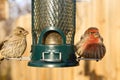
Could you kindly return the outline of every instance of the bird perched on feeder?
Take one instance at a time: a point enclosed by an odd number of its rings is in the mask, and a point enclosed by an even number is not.
[[[27,33],[28,35],[28,30],[27,32],[24,28],[20,27],[16,27],[11,34],[8,39],[4,41],[1,45],[2,46],[0,52],[0,61],[4,60],[4,58],[18,58],[22,57],[23,54],[27,46],[26,37]]]
[[[77,51],[76,52],[80,59],[81,57],[85,58],[89,58],[98,59],[102,59],[104,57],[106,50],[105,45],[104,47],[103,39],[100,34],[98,28],[94,27],[91,27],[87,29],[84,33],[80,40],[75,46]]]

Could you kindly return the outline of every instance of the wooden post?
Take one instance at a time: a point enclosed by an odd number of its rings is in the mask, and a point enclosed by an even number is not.
[[[8,17],[9,12],[8,11],[8,1],[6,0],[0,0],[0,22],[2,20],[6,20]]]

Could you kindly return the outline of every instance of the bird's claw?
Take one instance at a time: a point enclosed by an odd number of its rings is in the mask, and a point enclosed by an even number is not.
[[[22,61],[22,57],[19,57],[19,61]]]
[[[81,58],[82,57],[78,57],[76,60],[79,62]]]

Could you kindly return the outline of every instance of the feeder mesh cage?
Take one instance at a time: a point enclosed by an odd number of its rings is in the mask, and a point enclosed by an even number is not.
[[[33,5],[32,9],[33,7],[32,11],[33,15],[32,13],[32,21],[33,25],[32,23],[33,40],[33,45],[36,44],[40,43],[39,42],[39,37],[41,34],[42,30],[48,27],[54,27],[61,30],[65,34],[66,38],[66,44],[74,44],[74,40],[75,26],[75,4],[74,0],[33,0],[32,5]]]

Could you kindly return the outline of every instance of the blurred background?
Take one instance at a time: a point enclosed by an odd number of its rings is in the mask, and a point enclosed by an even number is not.
[[[87,28],[93,26],[98,27],[102,36],[104,39],[104,43],[106,46],[107,51],[105,56],[102,60],[98,62],[94,61],[80,61],[80,65],[76,67],[60,68],[41,68],[31,67],[27,66],[28,61],[23,61],[7,60],[3,61],[0,65],[0,80],[120,80],[120,44],[120,0],[78,0],[76,7],[76,26],[75,43],[80,40],[80,37]],[[0,42],[1,42],[7,37],[14,27],[19,26],[23,27],[28,30],[30,34],[27,36],[28,46],[26,51],[25,52],[24,56],[30,56],[31,42],[31,0],[0,0]]]

